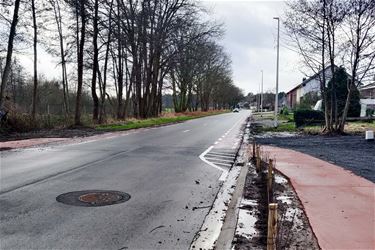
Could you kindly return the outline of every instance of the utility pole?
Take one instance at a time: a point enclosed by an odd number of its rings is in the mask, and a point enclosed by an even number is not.
[[[263,70],[261,70],[261,76],[262,74],[261,81],[261,93],[260,102],[261,116],[262,118],[263,112]]]
[[[275,21],[276,19],[278,23],[277,40],[277,58],[276,75],[276,86],[275,103],[275,111],[274,126],[276,127],[278,126],[278,122],[277,118],[278,114],[278,93],[279,75],[279,41],[280,21],[279,17],[274,17]]]

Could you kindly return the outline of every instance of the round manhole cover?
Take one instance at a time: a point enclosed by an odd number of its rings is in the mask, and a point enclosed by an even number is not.
[[[59,202],[70,205],[79,206],[91,207],[102,206],[112,205],[125,202],[129,200],[131,196],[126,193],[117,191],[95,190],[87,190],[85,191],[78,191],[66,193],[60,195],[55,199]]]

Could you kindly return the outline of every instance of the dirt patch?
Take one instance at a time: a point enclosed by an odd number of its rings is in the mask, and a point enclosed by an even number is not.
[[[275,173],[274,177],[273,194],[272,201],[278,204],[278,230],[276,242],[276,249],[307,249],[311,250],[320,249],[314,234],[310,226],[302,205],[297,196],[294,190],[287,179],[279,173]],[[257,220],[255,223],[255,233],[251,235],[242,235],[236,234],[233,241],[234,249],[238,250],[247,249],[266,249],[267,243],[268,202],[266,181],[267,177],[267,171],[256,172],[253,163],[247,175],[244,192],[244,199],[254,201],[248,205],[242,205],[240,209],[248,210],[248,213],[254,216]],[[262,161],[262,169],[266,169],[266,164]]]
[[[86,137],[91,136],[99,134],[103,134],[105,132],[98,131],[93,128],[88,128],[80,127],[82,128],[72,129],[44,129],[30,132],[20,133],[0,134],[0,142],[29,139],[40,138],[65,138]]]

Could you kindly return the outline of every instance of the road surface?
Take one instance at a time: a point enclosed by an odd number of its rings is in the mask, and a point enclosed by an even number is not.
[[[225,169],[227,164],[218,165],[206,163],[199,156],[212,146],[225,149],[228,156],[238,141],[241,126],[249,115],[249,111],[242,111],[238,113],[231,113],[197,119],[169,126],[134,131],[126,135],[85,141],[81,143],[57,145],[1,152],[0,169],[0,249],[187,249],[200,228],[207,213],[214,200],[220,186],[221,168]],[[71,206],[55,201],[58,195],[69,192],[84,190],[114,190],[128,193],[131,197],[127,202],[110,206],[94,207]]]

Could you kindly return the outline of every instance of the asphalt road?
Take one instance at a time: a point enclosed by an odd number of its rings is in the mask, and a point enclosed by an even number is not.
[[[1,152],[0,169],[0,249],[187,249],[196,233],[200,228],[207,213],[219,189],[221,171],[202,161],[198,156],[215,143],[233,148],[233,140],[238,137],[241,125],[250,113],[246,110],[239,113],[231,113],[203,118],[163,127],[134,131],[129,134],[79,143]],[[131,199],[124,203],[100,207],[89,207],[71,206],[57,202],[56,197],[63,193],[83,190],[115,190],[131,194]]]

